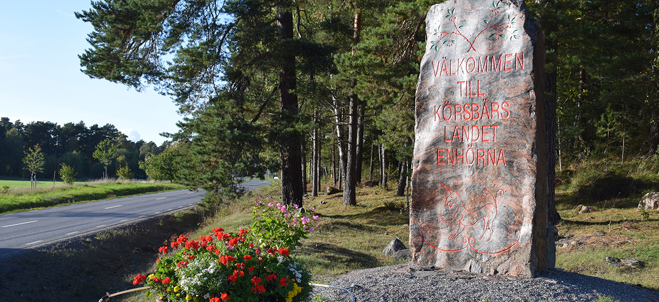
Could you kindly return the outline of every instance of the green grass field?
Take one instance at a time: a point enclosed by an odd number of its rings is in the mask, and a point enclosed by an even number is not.
[[[8,186],[13,189],[14,188],[30,188],[30,181],[28,180],[1,180],[0,178],[0,189],[4,186]],[[37,188],[41,188],[46,187],[53,186],[53,182],[52,181],[38,180],[37,183]],[[56,181],[55,184],[60,185],[64,183],[61,181]]]

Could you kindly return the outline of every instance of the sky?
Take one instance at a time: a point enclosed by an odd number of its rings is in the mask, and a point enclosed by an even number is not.
[[[68,122],[76,123],[83,121],[86,126],[112,124],[133,141],[141,140],[152,141],[159,145],[167,139],[158,134],[164,132],[177,133],[176,122],[183,118],[177,112],[177,107],[169,97],[160,95],[149,86],[141,93],[127,86],[100,79],[92,79],[82,73],[78,56],[91,46],[86,40],[87,34],[92,32],[93,26],[74,17],[74,12],[91,9],[91,0],[74,0],[58,1],[48,0],[18,1],[0,0],[0,117],[8,117],[12,122],[19,120],[25,124],[34,121],[49,121],[62,125]]]

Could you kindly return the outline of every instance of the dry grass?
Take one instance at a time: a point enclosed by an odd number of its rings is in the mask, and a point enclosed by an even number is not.
[[[557,246],[557,266],[565,270],[602,278],[638,285],[659,291],[659,223],[659,212],[650,212],[648,220],[642,221],[641,213],[634,209],[608,209],[579,215],[575,215],[573,211],[567,210],[560,212],[564,219],[558,226],[560,237],[570,237],[566,247]],[[622,259],[634,258],[644,263],[644,267],[640,268],[618,267],[609,265],[605,260],[606,257],[614,257]]]

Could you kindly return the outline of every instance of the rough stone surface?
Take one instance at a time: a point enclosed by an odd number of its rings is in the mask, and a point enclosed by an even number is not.
[[[329,186],[328,186],[326,190],[327,195],[331,195],[336,194],[342,192],[336,188]]]
[[[385,255],[389,256],[393,256],[396,252],[401,250],[406,249],[406,247],[402,241],[397,238],[395,238],[384,248],[383,253]]]
[[[580,214],[591,213],[593,211],[590,207],[586,206],[582,206],[579,212],[577,213]]]
[[[410,249],[401,249],[403,250],[396,251],[393,256],[394,259],[399,260],[407,261],[411,261],[411,254]]]
[[[659,210],[659,193],[657,192],[650,192],[643,196],[643,197],[639,203],[638,208],[638,210],[644,209],[645,210]]]
[[[640,261],[634,258],[626,259],[622,259],[614,257],[606,257],[605,260],[608,264],[613,266],[620,267],[626,266],[630,268],[640,268],[644,267],[644,264]]]
[[[417,85],[415,139],[412,184],[412,204],[410,210],[410,247],[415,265],[467,270],[471,272],[531,276],[546,267],[551,249],[546,246],[546,197],[547,193],[545,120],[543,95],[544,87],[544,39],[537,22],[533,21],[523,7],[523,1],[451,0],[430,8],[426,18],[427,44]]]

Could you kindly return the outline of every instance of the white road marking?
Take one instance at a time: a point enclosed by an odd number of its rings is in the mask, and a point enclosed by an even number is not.
[[[169,208],[171,209],[167,209],[167,211],[172,211],[174,209]]]
[[[120,207],[123,205],[117,205],[115,206],[107,207],[104,209],[110,209]]]
[[[67,233],[66,236],[74,235],[75,234],[80,233],[78,231],[74,231],[74,232]]]
[[[129,221],[129,219],[124,219],[120,221],[120,223],[123,222]]]
[[[107,226],[105,225],[100,225],[95,228],[101,228]]]
[[[162,197],[160,198],[156,198],[156,200],[160,200],[168,198],[166,197]]]
[[[43,242],[43,240],[39,240],[37,241],[36,241],[25,244],[25,246],[28,246],[38,244],[38,243]]]
[[[153,214],[160,214],[162,212],[156,212]]]
[[[3,228],[6,227],[10,227],[22,225],[32,223],[37,222],[36,219],[35,221],[31,221],[25,222],[9,225],[2,226]]]

